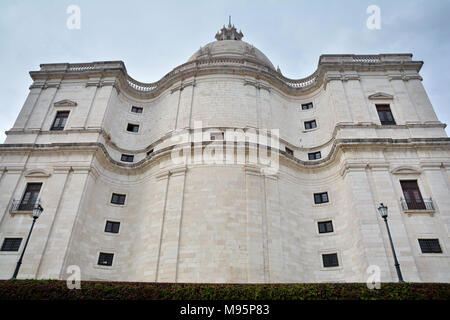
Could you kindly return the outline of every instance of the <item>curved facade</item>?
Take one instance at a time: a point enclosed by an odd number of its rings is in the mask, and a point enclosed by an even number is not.
[[[321,55],[316,73],[304,79],[287,79],[261,51],[241,40],[242,34],[229,24],[216,34],[216,41],[201,48],[185,63],[154,83],[142,83],[129,76],[123,63],[118,61],[77,64],[46,64],[30,74],[33,80],[28,97],[0,152],[0,240],[2,244],[16,242],[17,250],[0,250],[0,278],[11,277],[31,223],[29,203],[39,203],[45,208],[32,234],[18,278],[68,278],[67,267],[80,266],[82,280],[181,282],[279,282],[366,281],[370,265],[380,268],[381,281],[396,281],[397,277],[386,228],[377,210],[381,202],[389,207],[389,226],[405,281],[450,282],[450,216],[450,141],[424,90],[419,72],[423,62],[412,60],[412,54],[353,55]]]

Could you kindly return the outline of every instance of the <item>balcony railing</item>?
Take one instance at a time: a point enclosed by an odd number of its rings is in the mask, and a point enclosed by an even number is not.
[[[39,198],[38,200],[34,202],[30,201],[14,200],[13,200],[10,208],[10,212],[28,212],[33,211],[33,210],[40,202]]]
[[[408,201],[401,197],[400,200],[402,207],[404,211],[411,210],[415,210],[434,211],[435,207],[432,198],[425,198],[424,197],[423,202]]]

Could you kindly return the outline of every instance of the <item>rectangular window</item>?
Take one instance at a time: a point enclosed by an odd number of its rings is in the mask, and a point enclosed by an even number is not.
[[[317,127],[316,121],[314,120],[310,121],[305,121],[304,124],[305,129],[308,130],[313,129]]]
[[[324,193],[314,193],[314,200],[315,204],[318,204],[330,202],[329,201],[327,192],[322,192]]]
[[[139,130],[139,125],[135,124],[128,123],[127,127],[127,131],[130,132],[132,132],[137,133]]]
[[[111,203],[120,205],[124,205],[126,197],[126,195],[122,194],[118,194],[114,193],[112,194]]]
[[[105,228],[105,232],[112,233],[118,233],[119,231],[120,226],[120,222],[107,221],[106,224]]]
[[[318,225],[319,233],[328,233],[333,232],[333,227],[331,219],[330,221],[328,221],[318,222]]]
[[[100,252],[98,260],[98,265],[108,266],[112,266],[114,254],[110,253],[106,253]]]
[[[134,160],[134,155],[132,155],[122,154],[121,159],[121,161],[126,162],[133,162]]]
[[[301,106],[303,111],[304,110],[308,110],[313,108],[313,103],[311,102],[310,103],[302,104]]]
[[[70,111],[58,111],[55,118],[51,128],[50,130],[54,131],[63,130],[67,121]]]
[[[4,240],[0,251],[2,251],[17,252],[19,249],[21,244],[22,238],[5,238]]]
[[[316,160],[321,158],[321,153],[319,150],[318,152],[308,153],[308,159],[311,160]]]
[[[288,155],[292,155],[293,157],[294,153],[293,150],[289,149],[291,148],[285,147],[285,151]]]
[[[210,140],[224,140],[224,133],[222,132],[213,132],[215,133],[210,133]]]
[[[337,253],[334,253],[330,254],[323,254],[322,256],[323,262],[323,266],[326,267],[335,267],[339,266],[338,258]]]
[[[29,211],[33,210],[35,204],[38,198],[42,183],[28,183],[24,194],[18,207],[19,212],[20,211]]]
[[[376,105],[377,110],[381,124],[384,125],[395,125],[396,123],[393,117],[392,113],[388,104],[385,104],[381,105]]]
[[[400,182],[407,207],[410,210],[425,210],[426,208],[416,180],[402,180],[404,181],[400,181]]]
[[[438,239],[418,239],[419,243],[422,253],[442,253],[442,250]]]
[[[143,108],[141,107],[132,106],[131,112],[136,113],[142,114],[141,113],[143,112]]]

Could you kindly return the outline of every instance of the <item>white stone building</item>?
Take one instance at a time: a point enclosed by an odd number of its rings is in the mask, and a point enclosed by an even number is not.
[[[0,144],[0,279],[8,279],[12,276],[32,223],[31,210],[38,201],[44,209],[33,230],[18,278],[66,279],[68,266],[78,265],[84,280],[241,283],[268,282],[366,282],[368,266],[380,267],[381,281],[398,281],[386,227],[377,209],[382,202],[389,208],[388,220],[394,245],[405,281],[432,282],[450,282],[450,141],[425,92],[419,73],[423,63],[412,59],[412,54],[346,55],[321,55],[316,72],[307,78],[296,80],[285,78],[261,51],[241,40],[243,35],[229,24],[216,34],[216,40],[202,47],[184,64],[174,69],[156,83],[140,83],[129,76],[123,62],[115,61],[76,64],[62,63],[41,65],[40,70],[30,72],[33,83],[23,107],[4,144]],[[254,133],[264,134],[270,132],[269,164],[250,158],[264,143],[261,135],[256,141]],[[198,155],[183,163],[178,156],[191,148]],[[230,141],[230,132],[247,137],[248,142]],[[225,161],[219,160],[225,142]]]

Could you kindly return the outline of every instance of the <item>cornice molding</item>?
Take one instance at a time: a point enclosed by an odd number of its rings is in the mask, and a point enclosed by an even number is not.
[[[393,95],[382,92],[378,92],[373,94],[372,94],[368,96],[368,99],[371,100],[391,100],[395,97]]]
[[[223,57],[200,59],[185,63],[175,68],[158,81],[153,83],[142,83],[129,76],[122,61],[112,61],[77,64],[47,64],[41,65],[41,71],[31,71],[30,75],[34,81],[32,87],[41,87],[44,80],[44,87],[51,84],[50,79],[77,79],[84,78],[88,79],[85,85],[98,85],[99,81],[94,77],[109,78],[117,78],[117,83],[113,84],[111,80],[100,80],[100,86],[106,85],[116,85],[118,89],[136,98],[147,99],[157,97],[164,91],[172,87],[176,83],[189,78],[215,74],[230,74],[239,76],[252,77],[263,81],[289,95],[297,96],[312,92],[324,85],[329,81],[336,80],[346,81],[353,80],[359,80],[359,72],[397,70],[400,77],[406,81],[413,79],[421,79],[418,73],[424,63],[420,61],[411,61],[411,54],[405,54],[389,55],[382,54],[378,55],[321,55],[318,67],[312,75],[301,79],[290,79],[285,77],[280,73],[260,63],[255,59],[245,55],[239,58]],[[328,72],[338,73],[330,76]],[[391,77],[397,75],[395,71]],[[403,73],[407,70],[408,74]]]

